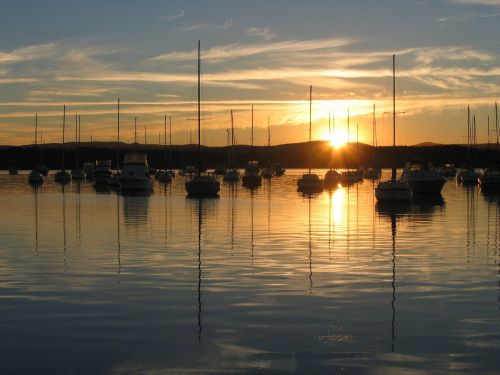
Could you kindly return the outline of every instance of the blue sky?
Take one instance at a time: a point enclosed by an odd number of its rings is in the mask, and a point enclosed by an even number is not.
[[[397,53],[398,95],[398,139],[400,145],[428,141],[447,143],[464,141],[466,105],[470,105],[478,120],[479,141],[486,141],[487,115],[493,120],[493,105],[497,98],[500,70],[498,66],[500,0],[380,1],[237,1],[208,0],[200,1],[4,1],[0,26],[0,144],[27,144],[33,141],[33,117],[38,113],[46,142],[60,141],[62,105],[67,104],[69,115],[82,114],[82,138],[113,140],[116,97],[120,97],[123,104],[122,120],[124,139],[131,141],[134,117],[147,126],[152,142],[157,140],[165,113],[174,117],[174,143],[186,143],[195,124],[189,119],[195,115],[196,69],[196,41],[202,41],[204,131],[202,140],[209,145],[224,144],[230,109],[234,109],[238,143],[249,143],[250,105],[255,104],[256,144],[263,144],[267,138],[265,128],[269,116],[274,144],[306,140],[308,115],[308,85],[313,84],[313,125],[315,139],[326,138],[329,114],[334,114],[337,133],[345,132],[347,107],[352,113],[351,125],[360,124],[360,140],[371,143],[372,104],[377,105],[378,142],[386,145],[390,140],[390,117],[383,113],[390,110],[391,89],[391,54]]]

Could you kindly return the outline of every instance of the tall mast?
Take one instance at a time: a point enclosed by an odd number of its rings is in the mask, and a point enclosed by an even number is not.
[[[468,133],[467,138],[467,163],[470,163],[470,156],[471,138],[471,132],[470,113],[470,108],[468,105],[467,110],[467,124],[468,130],[467,128]]]
[[[496,139],[496,147],[497,159],[500,158],[499,153],[499,130],[498,113],[498,109],[497,102],[495,102],[495,121]]]
[[[373,111],[372,128],[372,147],[375,147],[376,131],[376,107],[374,103],[373,105]]]
[[[135,117],[134,120],[134,142],[137,146],[137,117]]]
[[[329,141],[331,141],[331,115],[329,112],[329,131],[328,135],[329,137]]]
[[[251,145],[253,148],[254,142],[254,107],[252,104],[251,109]]]
[[[395,70],[395,55],[393,55],[393,145],[395,148],[396,144],[396,89]]]
[[[198,151],[198,175],[200,175],[201,171],[201,116],[201,52],[200,41],[198,41],[198,91],[197,89],[198,97]]]
[[[64,104],[63,109],[63,125],[62,144],[62,170],[64,170],[65,164],[65,154],[64,150],[65,132],[65,116],[66,108]]]
[[[234,162],[233,160],[234,144],[234,123],[233,114],[233,110],[231,109],[231,143],[230,162],[230,166],[228,167],[233,168],[234,166],[233,167]]]
[[[36,147],[37,145],[37,136],[38,138],[37,134],[38,120],[38,116],[36,113],[35,118],[35,139],[34,143]]]
[[[311,174],[311,155],[312,157],[311,147],[312,129],[312,85],[310,85],[310,89],[309,92],[310,96],[309,105],[309,149],[309,174]]]
[[[172,162],[171,158],[172,154],[172,118],[173,117],[169,116],[169,166],[170,170],[172,167]]]
[[[167,127],[167,117],[165,114],[164,119],[164,168],[166,171],[166,151]]]
[[[79,169],[80,162],[80,158],[81,140],[81,117],[82,116],[78,115],[78,162],[77,169]]]
[[[75,114],[75,151],[76,149],[75,156],[75,169],[78,169],[78,147],[78,114]]]
[[[347,146],[349,146],[350,138],[350,110],[348,107],[347,112]]]
[[[268,115],[268,147],[272,146],[271,145],[271,141],[270,126],[270,120]]]
[[[116,155],[116,169],[119,170],[119,152],[120,132],[120,98],[118,98],[117,103],[117,136]]]

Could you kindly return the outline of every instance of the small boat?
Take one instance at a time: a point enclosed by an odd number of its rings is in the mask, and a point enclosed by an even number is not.
[[[329,169],[326,173],[323,180],[323,184],[325,188],[336,188],[338,185],[341,179],[341,174],[337,171],[333,169]]]
[[[496,190],[500,189],[500,170],[498,166],[491,166],[490,168],[486,169],[483,175],[478,178],[478,180],[480,187],[484,190],[491,190],[495,189]]]
[[[373,180],[377,180],[380,179],[381,175],[381,168],[377,166],[369,166],[364,172],[364,178]]]
[[[267,179],[271,179],[274,175],[275,174],[273,169],[271,168],[264,168],[261,172],[262,177]]]
[[[284,175],[286,171],[282,166],[278,164],[274,164],[272,167],[275,173],[274,175],[277,176],[282,176]]]
[[[148,191],[152,189],[152,183],[149,177],[149,171],[147,163],[147,157],[145,153],[137,152],[133,152],[125,154],[122,172],[118,179],[121,191],[132,191],[136,190],[143,191]]]
[[[408,182],[397,179],[396,167],[393,165],[392,170],[391,180],[379,182],[375,190],[375,196],[378,202],[397,202],[401,203],[410,201],[412,198],[412,191]],[[393,148],[396,147],[395,141],[396,137],[396,103],[395,94],[396,90],[395,73],[395,55],[393,55]]]
[[[170,183],[172,180],[172,175],[167,171],[158,171],[158,173],[156,175],[157,180],[161,183]]]
[[[465,184],[477,184],[479,175],[474,168],[466,168],[462,169],[459,169],[456,173],[456,177],[457,181],[462,183]]]
[[[84,162],[83,165],[83,170],[88,180],[89,179],[93,179],[95,170],[95,163],[93,162]]]
[[[197,171],[195,167],[193,166],[186,166],[183,171],[185,173],[182,175],[192,175],[197,173]]]
[[[94,176],[94,180],[96,184],[108,184],[110,180],[112,175],[111,168],[111,160],[97,160],[95,164]]]
[[[79,169],[73,169],[71,172],[71,178],[74,180],[80,181],[85,179],[85,173],[83,170]]]
[[[249,162],[246,168],[245,167],[245,172],[242,178],[242,185],[245,187],[251,187],[249,188],[261,186],[262,182],[262,177],[260,174],[260,170],[259,165],[257,161],[249,161]]]
[[[198,148],[197,152],[198,160],[198,167],[196,175],[190,180],[185,182],[185,187],[186,191],[190,197],[217,197],[220,189],[220,183],[212,174],[201,175],[202,168],[201,161],[201,137],[198,135]],[[201,78],[200,74],[201,60],[201,54],[200,41],[198,41],[198,107],[198,134],[201,135]]]
[[[430,162],[412,161],[406,163],[401,180],[409,184],[413,193],[426,193],[439,194],[447,180],[434,168]]]
[[[446,177],[455,177],[457,173],[457,170],[453,164],[446,164],[443,166],[439,167],[437,171],[443,176]]]
[[[9,170],[9,175],[18,175],[19,169],[17,166],[13,166],[9,167],[8,172]]]
[[[38,170],[35,169],[31,171],[28,176],[28,181],[29,183],[34,185],[37,184],[42,184],[44,181],[44,177],[42,173]]]
[[[298,190],[302,192],[309,193],[314,193],[323,191],[323,182],[318,176],[318,175],[311,172],[311,167],[309,167],[308,173],[303,174],[302,178],[298,179],[297,182]],[[311,145],[312,137],[312,85],[310,86],[309,111],[309,146]],[[311,151],[309,151],[309,165],[311,162]],[[310,146],[308,150],[311,150]]]
[[[241,177],[239,172],[236,168],[232,168],[228,170],[227,171],[223,177],[223,181],[230,182],[237,182],[239,181]]]
[[[351,185],[356,183],[360,181],[360,174],[358,170],[349,170],[341,173],[340,178],[340,180],[341,184],[346,185]]]

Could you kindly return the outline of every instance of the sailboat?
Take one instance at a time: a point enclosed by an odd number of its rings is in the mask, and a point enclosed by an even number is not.
[[[230,155],[229,168],[226,172],[223,177],[223,180],[229,182],[238,182],[240,179],[240,174],[238,170],[234,165],[234,148],[235,146],[234,127],[233,112],[231,109],[231,144]]]
[[[373,161],[373,162],[368,166],[364,172],[364,178],[375,180],[380,179],[381,175],[381,169],[376,160],[377,158],[376,125],[376,109],[375,104],[373,105],[372,136]]]
[[[65,136],[65,121],[66,117],[65,115],[66,109],[64,104],[63,109],[63,119],[62,140],[62,169],[57,172],[56,173],[54,177],[55,181],[61,183],[67,183],[71,180],[71,176],[70,173],[65,170],[65,150],[64,146]]]
[[[264,168],[261,172],[262,177],[267,179],[271,179],[274,175],[275,173],[272,166],[268,167],[270,168]],[[271,145],[270,144],[270,133],[269,116],[268,119],[268,154],[270,154]]]
[[[358,170],[351,170],[349,167],[348,170],[341,173],[341,176],[340,180],[343,185],[351,185],[355,183],[360,181],[360,174]],[[349,148],[349,142],[350,122],[350,113],[348,108],[347,117],[347,147]]]
[[[409,201],[412,197],[412,192],[409,183],[396,179],[396,168],[393,164],[391,180],[379,182],[375,190],[375,195],[378,201]],[[397,147],[395,143],[396,135],[396,103],[395,94],[396,90],[395,85],[395,55],[393,55],[393,148]]]
[[[245,187],[252,188],[260,186],[262,183],[262,177],[260,174],[260,169],[258,161],[249,161],[242,179],[242,185]],[[251,110],[251,151],[253,152],[254,141],[253,132],[254,126],[253,117],[254,119],[253,110],[253,104]]]
[[[157,175],[157,178],[160,183],[168,183],[172,181],[172,175],[165,168],[164,170],[160,170]],[[165,114],[164,119],[164,166],[166,166],[166,137],[167,131],[166,127],[167,121],[167,117]]]
[[[44,182],[44,177],[39,167],[39,160],[34,160],[34,166],[33,170],[29,173],[28,177],[28,181],[29,183],[34,185],[36,184],[40,184]],[[35,133],[34,148],[34,152],[36,155],[36,159],[38,159],[38,153],[37,140],[38,136],[37,132],[38,124],[38,116],[36,113],[35,118]]]
[[[80,117],[79,115],[75,115],[75,131],[76,143],[75,141],[76,146],[75,153],[75,167],[76,168],[71,171],[71,176],[73,180],[81,181],[81,180],[85,179],[85,172],[81,169],[79,167],[80,142]]]
[[[119,162],[120,158],[119,150],[120,142],[120,98],[118,98],[117,101],[117,132],[116,155],[116,169],[115,174],[110,174],[108,182],[109,186],[115,188],[119,188],[119,178],[121,173],[120,172]]]
[[[325,188],[329,190],[338,186],[340,179],[341,176],[339,172],[334,169],[330,168],[326,173],[324,177],[323,183]],[[334,137],[334,117],[332,118],[329,114],[329,139],[332,140],[332,134]],[[330,150],[330,154],[329,163],[331,163],[331,147]],[[332,133],[332,129],[333,127],[333,131]]]
[[[198,166],[195,177],[185,183],[185,188],[189,196],[196,197],[213,197],[217,196],[220,189],[220,184],[213,175],[208,174],[204,175],[201,174],[201,109],[201,62],[200,41],[198,41],[198,69],[197,73],[198,83],[198,88],[197,92],[198,96],[198,103],[197,107],[198,111],[198,116],[197,120],[198,124]]]
[[[498,160],[497,163],[498,164],[490,166],[478,180],[482,190],[496,190],[500,189],[500,166]],[[496,150],[497,158],[500,158],[499,149],[499,130],[498,107],[496,102],[495,104],[495,122],[496,144]]]
[[[311,172],[311,148],[312,126],[312,86],[311,84],[309,92],[310,93],[309,98],[309,146],[309,168],[308,173],[303,174],[302,178],[298,179],[297,182],[298,190],[304,192],[308,193],[321,192],[323,189],[323,182],[318,176],[318,175]]]
[[[478,180],[478,175],[474,168],[471,165],[470,160],[470,155],[472,150],[475,153],[475,149],[471,150],[471,146],[475,142],[471,142],[471,133],[470,109],[471,108],[467,107],[467,123],[468,129],[467,142],[468,140],[467,147],[467,164],[466,168],[459,170],[456,175],[457,181],[461,182],[465,184],[477,184]],[[488,118],[488,129],[489,127],[489,116]],[[488,130],[488,141],[489,139],[489,128]]]

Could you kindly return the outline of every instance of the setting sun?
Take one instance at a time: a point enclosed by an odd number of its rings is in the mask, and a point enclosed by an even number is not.
[[[328,129],[323,135],[321,138],[325,140],[328,140],[331,146],[331,147],[338,148],[336,149],[343,147],[348,141],[347,137],[347,133],[345,130],[341,129],[336,129],[332,134],[328,134]]]

